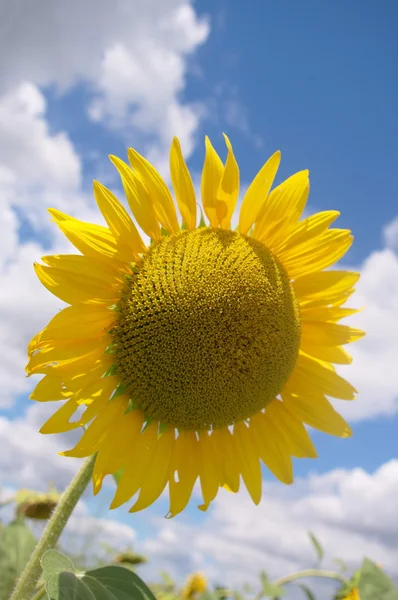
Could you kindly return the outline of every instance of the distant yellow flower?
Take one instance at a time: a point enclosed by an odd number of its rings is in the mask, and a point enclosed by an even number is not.
[[[81,254],[46,256],[34,268],[43,285],[68,305],[29,344],[27,374],[44,374],[30,398],[39,401],[63,400],[61,407],[42,427],[42,433],[58,433],[89,425],[75,448],[62,454],[79,458],[97,453],[93,478],[95,494],[100,490],[104,476],[124,469],[111,507],[117,507],[139,494],[131,511],[138,511],[154,503],[168,483],[171,517],[184,509],[199,477],[203,498],[202,509],[206,509],[222,485],[237,493],[241,476],[255,504],[261,500],[261,460],[284,484],[293,482],[292,457],[317,457],[304,423],[341,438],[351,435],[350,428],[326,398],[354,399],[356,390],[338,374],[331,363],[348,364],[352,360],[342,346],[361,337],[363,333],[337,321],[358,311],[343,307],[359,277],[357,273],[327,269],[347,252],[353,240],[350,231],[328,228],[340,213],[330,210],[300,220],[309,192],[308,171],[300,171],[270,191],[281,159],[277,151],[260,170],[242,200],[238,228],[231,230],[231,221],[239,196],[239,169],[229,140],[225,136],[228,152],[224,165],[207,138],[201,186],[203,208],[209,224],[202,218],[199,226],[194,188],[177,139],[173,141],[170,157],[171,178],[182,223],[168,187],[154,167],[132,148],[128,153],[131,166],[112,156],[136,223],[152,242],[146,247],[132,219],[111,191],[95,181],[94,196],[108,226],[91,225],[51,208],[53,220]]]
[[[360,600],[360,598],[358,588],[354,588],[343,600]]]
[[[202,593],[206,590],[207,586],[207,581],[206,577],[202,574],[198,572],[199,573],[194,573],[189,576],[185,585],[182,591],[183,598],[190,599],[194,597],[198,594]]]

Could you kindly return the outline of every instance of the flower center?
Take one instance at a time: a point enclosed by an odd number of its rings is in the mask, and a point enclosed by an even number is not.
[[[127,281],[119,305],[119,317],[114,331],[118,372],[134,403],[142,408],[147,416],[182,429],[207,429],[225,426],[249,417],[264,408],[281,390],[291,373],[297,357],[300,339],[300,322],[297,302],[287,274],[271,252],[261,243],[231,230],[198,229],[162,239],[159,243],[152,245],[136,268],[132,278]]]

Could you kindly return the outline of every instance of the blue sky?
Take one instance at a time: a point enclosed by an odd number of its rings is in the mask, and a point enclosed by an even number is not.
[[[147,39],[136,43],[123,20],[112,15],[109,2],[100,2],[98,35],[86,34],[84,14],[76,30],[70,25],[77,14],[72,7],[69,21],[54,13],[44,17],[57,33],[46,46],[39,34],[28,43],[19,42],[14,71],[5,71],[0,89],[0,129],[4,146],[0,151],[0,181],[6,218],[0,254],[5,284],[1,301],[4,331],[3,348],[12,340],[12,348],[4,360],[3,389],[8,386],[7,359],[20,379],[2,412],[7,457],[12,462],[16,446],[12,438],[13,424],[18,420],[21,433],[33,436],[38,413],[27,413],[29,388],[22,370],[26,341],[54,310],[54,302],[42,308],[43,298],[30,272],[32,260],[61,244],[49,226],[45,208],[51,202],[77,216],[95,218],[95,207],[91,197],[91,182],[94,177],[113,187],[119,185],[106,156],[112,153],[124,157],[129,144],[165,162],[170,135],[169,118],[176,113],[177,130],[189,155],[189,165],[196,178],[202,169],[205,134],[224,156],[222,130],[230,136],[240,166],[242,184],[247,184],[276,148],[283,152],[277,183],[298,170],[310,168],[311,186],[310,210],[337,209],[342,213],[337,226],[354,230],[355,243],[342,264],[362,270],[363,279],[356,304],[370,307],[357,322],[370,330],[368,337],[354,354],[353,378],[360,391],[357,407],[344,409],[353,426],[354,438],[345,441],[314,433],[320,459],[296,461],[296,473],[302,480],[298,492],[308,501],[315,471],[326,479],[338,468],[342,487],[333,496],[345,511],[343,487],[356,476],[355,468],[372,473],[395,458],[398,405],[396,362],[398,320],[387,321],[398,312],[398,256],[398,214],[395,175],[398,155],[397,4],[392,0],[379,5],[369,0],[338,2],[252,0],[249,10],[236,0],[206,1],[170,0],[165,6],[137,15]],[[144,550],[164,559],[164,539],[156,531],[158,520],[166,511],[164,499],[140,517],[132,517],[122,508],[109,517],[133,527]],[[75,467],[61,467],[50,461],[41,473],[39,458],[29,463],[28,475],[16,475],[24,459],[21,453],[15,470],[4,467],[2,485],[32,485],[53,475],[63,485]],[[175,539],[217,523],[217,510],[210,517],[197,511],[193,505],[174,527]],[[141,52],[147,41],[151,50],[171,59],[159,67],[152,65]],[[170,563],[181,576],[186,568],[201,565],[201,559],[185,564],[178,554]],[[110,486],[98,500],[87,502],[97,512],[111,493]],[[57,447],[43,446],[31,437],[38,458]],[[269,494],[284,494],[265,471]],[[295,562],[286,557],[270,569],[276,571]],[[32,294],[32,321],[27,320],[28,307],[22,302]],[[376,532],[377,552],[383,555],[382,534]],[[27,171],[26,148],[31,152],[32,170]],[[320,518],[318,528],[335,540]],[[369,491],[380,477],[369,475]],[[172,34],[163,34],[163,21],[167,22]],[[82,57],[74,59],[72,45]],[[398,465],[394,481],[398,487]],[[12,320],[14,329],[6,330]],[[27,138],[17,132],[24,129]]]

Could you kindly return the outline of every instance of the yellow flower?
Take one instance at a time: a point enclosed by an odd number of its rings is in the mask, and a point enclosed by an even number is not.
[[[343,600],[360,600],[360,598],[358,588],[353,588],[351,591]]]
[[[182,591],[182,597],[187,599],[191,599],[196,595],[202,593],[206,590],[207,586],[207,580],[205,576],[198,572],[190,575],[187,580],[186,584]]]
[[[88,224],[51,208],[50,213],[60,229],[81,254],[46,256],[34,268],[44,286],[67,304],[30,343],[27,375],[44,374],[30,398],[39,401],[63,401],[60,408],[42,427],[41,433],[59,433],[88,425],[76,447],[62,454],[80,458],[97,453],[93,481],[95,494],[100,490],[104,476],[123,470],[111,508],[117,507],[139,494],[131,511],[138,511],[156,501],[168,483],[171,517],[184,510],[197,478],[201,484],[204,511],[222,486],[237,493],[241,477],[255,503],[260,502],[262,482],[260,460],[285,484],[293,483],[292,457],[317,457],[304,424],[343,438],[352,434],[349,427],[326,398],[353,399],[357,391],[337,373],[332,363],[345,364],[352,362],[343,345],[362,337],[363,333],[337,321],[358,311],[341,307],[353,293],[358,273],[327,269],[342,257],[353,243],[350,231],[328,228],[340,213],[330,210],[300,220],[309,192],[308,171],[300,171],[270,191],[281,159],[277,151],[260,170],[242,200],[237,229],[230,228],[239,193],[239,169],[229,140],[225,136],[228,152],[224,165],[207,138],[201,185],[202,203],[209,225],[202,216],[199,226],[194,188],[177,139],[173,141],[170,157],[171,177],[181,221],[168,187],[154,167],[132,148],[128,153],[131,166],[112,156],[111,160],[118,170],[135,223],[110,190],[95,181],[94,195],[108,227]],[[146,248],[135,222],[151,241]]]

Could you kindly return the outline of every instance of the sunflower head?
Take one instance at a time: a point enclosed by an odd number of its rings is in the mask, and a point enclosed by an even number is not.
[[[147,559],[145,556],[129,551],[125,551],[120,553],[113,559],[116,564],[122,564],[134,566],[147,563]]]
[[[77,446],[63,455],[81,457],[97,453],[93,482],[97,494],[106,475],[122,471],[112,508],[136,496],[132,511],[141,510],[157,499],[167,485],[170,498],[169,517],[182,511],[189,500],[195,483],[199,478],[203,499],[200,509],[205,510],[223,486],[237,493],[242,479],[255,503],[261,499],[261,461],[283,482],[292,483],[292,457],[316,457],[316,452],[305,425],[342,437],[350,435],[350,428],[329,403],[328,397],[353,400],[356,390],[336,373],[335,365],[352,362],[343,346],[364,334],[339,321],[357,311],[343,306],[352,293],[359,274],[329,268],[345,254],[352,242],[350,231],[330,228],[339,213],[330,210],[301,219],[309,191],[308,171],[300,171],[270,191],[281,159],[278,151],[261,168],[242,199],[237,226],[231,224],[239,195],[239,168],[227,137],[227,160],[222,161],[207,138],[201,185],[202,205],[207,221],[198,218],[194,187],[177,138],[173,142],[170,154],[170,171],[175,200],[162,177],[148,161],[134,150],[128,152],[130,165],[112,155],[133,217],[109,190],[95,181],[94,196],[108,226],[91,225],[51,208],[52,219],[78,251],[69,255],[46,256],[34,267],[42,284],[67,304],[29,344],[27,373],[44,375],[30,397],[37,401],[60,401],[60,407],[41,428],[42,433],[58,433],[87,425]]]
[[[36,520],[48,520],[57,505],[61,495],[57,490],[52,490],[44,493],[26,489],[21,489],[17,491],[15,498],[17,515]]]
[[[360,600],[359,591],[357,587],[354,587],[349,591],[347,595],[343,596],[345,597],[341,599],[343,600]]]
[[[201,572],[191,573],[187,579],[186,583],[182,591],[182,597],[189,600],[200,594],[204,592],[207,588],[208,583],[206,578]]]

